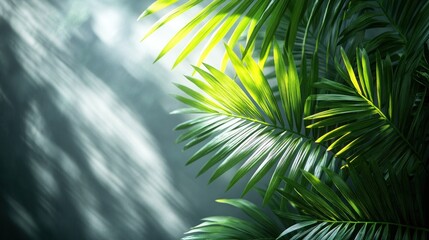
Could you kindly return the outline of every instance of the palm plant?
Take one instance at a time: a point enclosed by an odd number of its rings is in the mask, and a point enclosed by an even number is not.
[[[427,93],[429,86],[429,1],[381,0],[367,1],[335,0],[329,1],[253,0],[217,0],[211,1],[193,0],[180,3],[176,0],[158,0],[142,13],[141,18],[177,4],[149,30],[145,38],[170,21],[198,4],[203,8],[167,43],[157,60],[187,38],[189,42],[179,55],[174,66],[180,63],[202,42],[206,43],[191,75],[186,77],[196,88],[177,84],[184,94],[176,97],[189,107],[175,113],[196,114],[194,119],[181,124],[176,129],[185,131],[177,141],[186,142],[184,149],[199,146],[187,164],[204,158],[205,163],[198,175],[214,169],[210,182],[229,171],[234,171],[228,189],[243,178],[248,178],[242,195],[257,187],[262,188],[263,202],[276,214],[273,220],[255,205],[243,199],[225,200],[219,201],[240,208],[249,216],[250,220],[224,216],[209,217],[188,232],[185,239],[426,239],[429,235],[427,183],[429,171],[429,104]],[[225,53],[219,68],[203,63],[214,47],[224,41]],[[230,62],[234,71],[234,77],[224,72]]]

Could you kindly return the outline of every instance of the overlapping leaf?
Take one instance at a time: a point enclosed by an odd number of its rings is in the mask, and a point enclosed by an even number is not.
[[[350,22],[341,34],[342,36],[342,43],[347,42],[355,38],[356,34],[363,34],[364,36],[361,40],[361,47],[366,48],[370,55],[374,56],[377,51],[390,54],[395,62],[403,57],[402,65],[407,65],[408,71],[413,71],[417,66],[422,53],[423,46],[429,37],[429,2],[425,1],[415,1],[397,0],[393,1],[385,0],[378,0],[376,1],[356,1],[349,5],[347,12],[346,17]]]
[[[309,4],[301,19],[297,20],[298,24],[294,30],[293,28],[295,39],[287,41],[288,45],[283,47],[289,49],[287,52],[291,52],[288,57],[294,59],[297,70],[300,74],[300,80],[302,87],[302,101],[305,101],[307,96],[315,92],[313,84],[321,78],[336,79],[338,75],[336,73],[335,62],[339,54],[338,40],[339,34],[344,26],[342,16],[347,8],[349,1],[339,0],[331,1],[314,1]],[[275,36],[278,39],[284,39],[284,35],[289,36],[292,30],[289,26],[291,23],[291,17],[285,13]],[[311,103],[306,105],[305,114],[308,115],[314,111],[314,107]],[[280,99],[279,87],[273,82],[272,87],[276,95]],[[269,56],[266,66],[273,69],[274,63]],[[275,78],[276,72],[267,73],[269,79]],[[312,133],[315,137],[319,134],[317,129],[313,128]]]
[[[292,207],[299,211],[299,215],[280,211],[279,215],[296,221],[297,223],[287,228],[280,236],[287,236],[293,239],[417,239],[427,239],[429,235],[429,226],[425,214],[427,210],[422,208],[424,183],[426,179],[413,176],[398,176],[389,170],[389,178],[385,179],[385,174],[375,165],[370,166],[365,164],[359,168],[361,170],[351,169],[350,174],[350,182],[346,182],[339,175],[328,169],[324,170],[333,185],[328,185],[313,175],[304,171],[303,174],[312,188],[307,189],[307,183],[300,184],[292,180],[284,179],[287,183],[293,186],[294,192],[280,190],[279,193],[289,201]]]
[[[204,8],[173,36],[158,56],[157,60],[163,56],[173,48],[196,30],[197,31],[178,57],[173,65],[175,66],[185,59],[196,47],[206,39],[209,38],[204,48],[196,65],[199,66],[203,61],[220,41],[228,37],[228,47],[233,48],[242,36],[246,35],[246,42],[245,53],[252,51],[256,38],[262,34],[263,40],[258,48],[260,49],[260,57],[263,58],[269,50],[270,44],[283,16],[287,10],[292,17],[291,26],[289,33],[289,40],[293,40],[298,22],[306,9],[307,1],[290,2],[289,0],[269,0],[263,1],[241,0],[215,0],[208,3]],[[194,0],[190,1],[185,1],[175,8],[154,24],[144,37],[143,39],[149,36],[161,27],[187,11],[193,7],[203,3],[203,0]],[[139,17],[142,18],[159,11],[176,3],[176,1],[159,0],[154,3]],[[225,68],[228,59],[226,54],[223,60],[221,69]]]
[[[347,159],[350,164],[357,160],[369,160],[384,164],[393,161],[398,170],[416,171],[416,169],[424,166],[423,151],[415,148],[425,142],[418,143],[410,136],[400,130],[394,123],[394,117],[403,113],[393,105],[392,84],[395,80],[389,58],[382,60],[378,56],[376,68],[376,76],[373,78],[368,56],[364,50],[359,50],[357,54],[357,75],[344,51],[342,51],[346,72],[339,68],[339,72],[349,84],[347,85],[325,79],[314,85],[329,92],[313,95],[311,99],[317,101],[319,111],[305,118],[314,122],[307,127],[314,128],[327,128],[326,133],[318,138],[316,142],[327,142],[330,148],[336,155]],[[423,118],[417,117],[417,125],[421,126]],[[412,104],[407,107],[412,108]]]
[[[319,175],[321,166],[334,166],[339,162],[327,152],[325,147],[315,144],[313,137],[301,134],[303,107],[299,77],[292,58],[287,61],[276,43],[274,44],[276,67],[282,100],[280,107],[274,97],[268,82],[256,62],[251,57],[246,57],[242,60],[227,46],[227,51],[240,81],[236,82],[225,74],[206,64],[207,71],[197,67],[196,71],[202,76],[204,80],[188,77],[202,92],[198,92],[184,86],[178,85],[190,98],[178,97],[181,101],[204,114],[200,117],[178,126],[179,130],[187,130],[179,139],[179,141],[191,140],[184,148],[188,148],[209,139],[191,158],[189,164],[205,156],[209,157],[199,174],[205,173],[208,169],[217,166],[210,180],[211,181],[219,177],[229,170],[236,169],[228,188],[232,186],[243,177],[253,171],[244,190],[245,194],[268,173],[270,169],[274,168],[267,190],[265,201],[274,193],[284,175],[294,178],[299,178],[301,169],[305,169]],[[234,167],[242,162],[238,170]]]
[[[271,219],[259,208],[251,202],[241,199],[222,199],[216,201],[218,202],[230,205],[238,208],[250,218],[250,220],[244,220],[239,218],[227,216],[215,216],[204,218],[202,223],[192,228],[185,234],[189,235],[181,239],[186,240],[226,239],[248,240],[255,239],[275,240],[281,231],[278,225]]]
[[[197,88],[177,85],[188,97],[178,96],[179,100],[192,107],[178,112],[199,114],[197,118],[179,125],[177,129],[186,131],[179,137],[178,142],[187,141],[185,149],[200,145],[188,163],[206,158],[199,175],[215,168],[210,182],[229,171],[234,171],[229,187],[249,175],[243,194],[247,192],[267,175],[271,176],[265,194],[265,201],[278,208],[280,216],[288,218],[287,225],[293,220],[298,224],[288,227],[279,238],[308,239],[426,239],[428,234],[428,223],[424,215],[427,211],[422,194],[427,179],[429,152],[428,59],[424,52],[429,36],[429,1],[386,0],[366,1],[335,0],[329,1],[299,1],[283,0],[249,1],[218,0],[212,1],[192,0],[183,2],[155,24],[148,32],[147,36],[193,7],[202,4],[202,10],[166,44],[157,60],[190,35],[194,35],[176,60],[175,65],[181,62],[201,43],[206,42],[195,70],[202,78],[187,77]],[[257,214],[251,214],[255,223],[228,217],[206,218],[204,223],[192,229],[186,239],[244,239],[261,238],[269,233],[267,219]],[[207,64],[204,69],[199,66],[216,45],[224,39],[228,40],[220,71]],[[173,5],[177,0],[158,0],[143,13],[143,17]],[[343,172],[337,169],[337,157],[347,160],[350,166],[350,179],[342,180]],[[230,60],[239,79],[234,80],[222,72]],[[238,57],[232,50],[243,36],[247,40]],[[287,180],[281,196],[272,196],[286,175]],[[264,66],[272,67],[274,74],[264,75],[262,70]],[[285,207],[285,201],[277,201],[279,197],[286,197],[292,205]],[[286,211],[291,207],[298,209],[299,213]],[[254,53],[258,54],[259,62],[252,59]],[[272,41],[273,37],[280,41],[280,46]],[[354,54],[356,47],[366,48]],[[241,209],[246,204],[234,202]],[[329,166],[330,170],[321,171],[323,166]],[[338,63],[342,56],[343,64]],[[310,127],[302,130],[303,125]]]

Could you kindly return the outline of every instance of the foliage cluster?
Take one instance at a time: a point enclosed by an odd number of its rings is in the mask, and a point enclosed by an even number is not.
[[[284,0],[216,0],[212,1],[196,0],[185,1],[169,0],[158,0],[142,13],[141,18],[171,7],[152,27],[145,37],[197,5],[202,9],[180,29],[164,47],[157,60],[183,41],[189,41],[178,57],[174,65],[180,64],[200,43],[205,43],[192,75],[186,77],[195,87],[176,85],[184,92],[177,99],[190,107],[175,112],[197,115],[193,119],[179,125],[176,129],[184,131],[177,141],[186,143],[184,148],[198,148],[188,162],[206,161],[198,175],[212,170],[211,182],[230,170],[235,172],[227,188],[233,187],[240,180],[247,182],[242,195],[258,186],[262,189],[263,203],[269,206],[277,219],[268,216],[256,205],[243,199],[217,200],[238,208],[248,215],[249,220],[226,216],[209,217],[186,233],[186,239],[426,239],[429,235],[427,183],[429,168],[429,48],[429,1],[383,0],[361,1],[356,0],[300,1]],[[203,63],[214,47],[224,42],[225,54],[219,68]],[[229,63],[234,69],[233,77],[224,72]],[[259,186],[267,176],[267,185]]]

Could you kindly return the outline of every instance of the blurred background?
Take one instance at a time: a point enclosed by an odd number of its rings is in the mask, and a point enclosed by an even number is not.
[[[199,223],[201,218],[211,215],[234,214],[230,208],[214,203],[215,198],[240,197],[239,186],[225,194],[226,177],[208,185],[208,176],[195,177],[200,165],[185,166],[186,160],[194,150],[183,152],[175,140],[180,133],[172,131],[176,125],[186,120],[187,116],[168,114],[173,110],[181,107],[171,95],[178,92],[172,83],[184,81],[183,74],[190,74],[190,64],[193,58],[171,71],[174,52],[155,64],[151,64],[167,40],[184,22],[182,17],[142,43],[138,41],[159,16],[153,16],[137,23],[136,18],[153,1],[129,0],[0,0],[0,227],[0,239],[179,239],[188,228]]]

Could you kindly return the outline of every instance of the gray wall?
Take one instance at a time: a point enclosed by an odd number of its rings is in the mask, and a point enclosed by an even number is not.
[[[150,2],[109,0],[1,0],[0,5],[0,169],[0,239],[177,239],[191,226],[197,224],[200,218],[208,215],[232,213],[230,209],[214,203],[214,198],[239,197],[239,192],[224,192],[226,179],[221,179],[211,185],[207,185],[208,176],[194,179],[200,163],[186,168],[185,163],[191,152],[181,152],[181,146],[173,143],[178,134],[172,130],[178,123],[186,120],[184,116],[170,115],[170,111],[181,106],[169,95],[177,92],[172,82],[184,81],[182,75],[190,72],[186,64],[171,72],[171,58],[152,65],[156,53],[167,38],[161,35],[174,29],[174,25],[147,42],[139,43],[139,38],[156,17],[137,23],[136,18]]]

